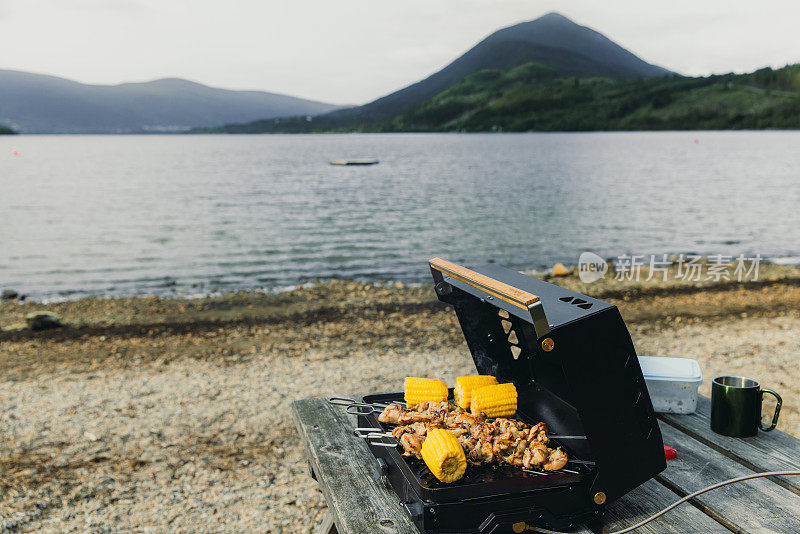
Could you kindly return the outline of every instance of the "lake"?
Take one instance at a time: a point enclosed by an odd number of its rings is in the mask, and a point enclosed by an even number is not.
[[[800,260],[800,132],[701,132],[506,134],[383,134],[202,136],[0,136],[0,183],[2,187],[0,288],[12,288],[35,299],[49,300],[97,295],[194,294],[242,289],[278,290],[308,280],[339,278],[424,282],[430,278],[426,260],[436,255],[471,266],[491,261],[521,269],[541,269],[558,261],[575,264],[581,251],[592,251],[603,256],[683,252],[735,255],[757,253],[786,263]],[[367,167],[334,167],[329,159],[375,156],[381,164]]]

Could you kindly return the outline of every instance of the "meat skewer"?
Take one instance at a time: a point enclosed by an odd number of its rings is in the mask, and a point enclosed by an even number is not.
[[[526,468],[537,467],[550,471],[561,469],[567,464],[568,456],[560,447],[553,449],[547,446],[549,442],[546,425],[542,422],[532,426],[514,419],[498,418],[490,422],[482,415],[474,415],[445,402],[421,402],[412,410],[406,410],[397,404],[389,404],[377,419],[383,423],[399,425],[390,432],[404,449],[404,456],[419,456],[427,432],[435,428],[446,428],[456,437],[464,449],[468,462],[473,464],[502,463]]]

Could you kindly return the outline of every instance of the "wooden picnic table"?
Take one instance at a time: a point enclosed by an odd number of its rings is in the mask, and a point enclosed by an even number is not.
[[[800,469],[800,440],[777,430],[750,438],[731,438],[715,434],[709,427],[710,400],[701,396],[696,414],[686,415],[659,414],[664,443],[678,449],[678,458],[669,461],[666,471],[609,505],[601,522],[572,530],[584,534],[612,532],[633,525],[681,498],[713,483],[757,472]],[[380,533],[419,534],[392,490],[375,481],[372,475],[376,460],[362,439],[354,436],[355,417],[346,414],[344,407],[331,405],[323,398],[310,398],[294,402],[292,408],[295,424],[305,448],[312,474],[318,482],[329,507],[328,517],[318,530],[322,534],[340,533],[345,534]],[[800,476],[786,476],[755,479],[720,488],[699,496],[635,531],[639,533],[744,532],[800,533]]]

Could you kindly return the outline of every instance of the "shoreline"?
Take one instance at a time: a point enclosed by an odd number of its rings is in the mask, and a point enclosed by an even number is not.
[[[0,288],[20,295],[19,303],[25,302],[44,305],[50,305],[91,300],[108,300],[157,298],[181,300],[190,300],[224,298],[229,295],[244,293],[270,296],[274,296],[313,286],[349,282],[385,287],[392,287],[398,283],[408,287],[425,287],[431,282],[425,277],[418,280],[397,279],[399,280],[359,278],[313,278],[280,285],[218,289],[194,292],[174,289],[169,293],[153,292],[124,293],[118,294],[81,294],[84,290],[66,290],[57,295],[47,295],[40,297],[31,297],[15,287]],[[550,275],[550,269],[538,270],[530,268],[519,269],[521,273],[550,281],[557,284],[564,282],[566,287],[590,294],[594,291],[598,299],[608,294],[614,295],[613,288],[624,290],[631,288],[635,291],[647,288],[664,288],[677,290],[681,288],[720,287],[744,283],[752,284],[764,281],[787,279],[800,279],[800,256],[788,256],[761,260],[759,265],[760,275],[756,281],[747,280],[743,282],[724,280],[717,282],[702,281],[696,282],[681,282],[674,280],[676,270],[674,260],[677,254],[670,254],[673,264],[669,272],[670,280],[665,283],[655,280],[651,282],[629,281],[619,283],[613,279],[614,274],[613,267],[609,260],[609,272],[605,278],[591,284],[581,284],[575,274],[576,265],[569,265],[570,275],[561,277]],[[192,290],[216,286],[211,282],[196,282],[190,284]],[[175,278],[166,275],[164,288],[175,287]],[[642,267],[642,279],[648,275],[648,267]],[[707,262],[704,256],[701,265],[706,266]]]
[[[224,320],[236,315],[236,309],[242,318],[255,316],[262,312],[272,315],[286,314],[288,310],[294,311],[302,303],[314,299],[320,301],[342,301],[361,306],[374,303],[375,297],[358,300],[351,293],[364,295],[369,292],[396,300],[414,300],[427,303],[437,302],[431,288],[430,281],[409,283],[398,281],[358,281],[343,279],[316,280],[271,291],[260,289],[242,289],[237,291],[187,295],[88,296],[72,300],[39,301],[24,297],[0,300],[0,337],[21,329],[8,327],[23,323],[26,314],[37,311],[48,311],[64,315],[68,327],[73,328],[99,324],[105,320],[114,322],[117,315],[123,320],[150,320],[183,322]],[[612,270],[606,277],[591,283],[583,283],[578,276],[574,266],[569,267],[567,275],[556,276],[547,271],[520,271],[523,273],[602,300],[617,301],[661,297],[674,297],[705,292],[717,293],[751,291],[777,285],[791,287],[800,285],[800,266],[762,263],[757,280],[683,280],[677,277],[675,265],[669,268],[666,281],[655,279],[645,281],[649,274],[647,267],[642,268],[639,280],[617,280]],[[227,310],[217,314],[213,310]],[[721,314],[728,313],[723,307]]]
[[[401,389],[405,375],[441,377],[451,383],[457,375],[475,371],[454,312],[438,302],[431,285],[372,284],[336,280],[275,295],[242,292],[200,299],[141,298],[89,299],[51,304],[0,302],[0,326],[17,323],[33,310],[57,312],[67,327],[33,332],[25,328],[0,331],[0,526],[21,531],[84,531],[112,524],[123,530],[151,527],[156,530],[312,532],[325,513],[323,496],[307,472],[306,461],[291,420],[290,401],[298,398]],[[767,269],[761,281],[745,284],[631,284],[611,280],[585,285],[575,275],[550,280],[619,306],[639,354],[692,357],[699,361],[705,377],[699,393],[709,395],[711,378],[720,374],[750,375],[783,395],[784,405],[778,429],[800,436],[800,385],[796,361],[800,351],[800,268]]]

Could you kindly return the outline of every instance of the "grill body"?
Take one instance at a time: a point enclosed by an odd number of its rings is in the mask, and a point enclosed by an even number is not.
[[[454,484],[443,484],[432,476],[422,460],[403,457],[399,449],[371,445],[370,449],[379,461],[372,475],[379,481],[391,487],[398,496],[399,501],[421,532],[442,534],[449,533],[481,534],[511,532],[512,525],[520,523],[558,528],[569,528],[601,516],[602,508],[593,506],[588,500],[588,484],[594,469],[580,463],[565,470],[546,474],[531,474],[514,467],[482,466],[470,465],[463,479]],[[364,403],[388,403],[403,400],[403,392],[368,395],[361,398]],[[375,413],[359,415],[359,426],[389,430],[390,426],[380,424]]]
[[[601,516],[606,505],[666,469],[662,438],[630,335],[616,306],[493,264],[473,271],[436,258],[430,264],[438,298],[454,308],[478,373],[495,375],[500,382],[513,382],[518,390],[518,418],[531,424],[545,420],[552,434],[585,437],[556,443],[564,448],[572,461],[563,471],[535,475],[513,467],[469,466],[463,479],[449,486],[438,482],[420,460],[403,458],[398,449],[370,445],[381,466],[376,475],[391,485],[421,532],[441,533],[458,532],[475,533],[504,532],[520,522],[552,529],[567,528]],[[364,403],[402,401],[402,393],[365,395]],[[375,414],[359,415],[359,426],[382,427]]]

